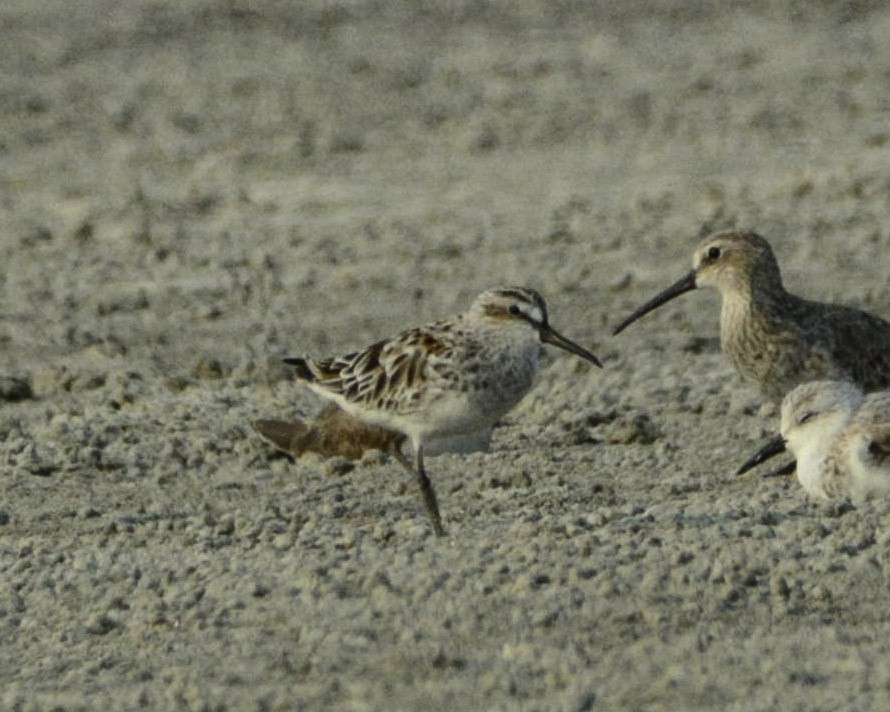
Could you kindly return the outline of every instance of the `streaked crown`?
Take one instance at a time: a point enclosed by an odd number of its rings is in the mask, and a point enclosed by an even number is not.
[[[518,320],[528,322],[537,326],[548,326],[548,317],[546,304],[542,296],[533,288],[509,286],[495,288],[481,293],[474,301],[471,310],[489,319],[502,320]]]

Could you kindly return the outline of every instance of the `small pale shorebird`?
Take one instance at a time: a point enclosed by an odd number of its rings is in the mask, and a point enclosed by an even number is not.
[[[522,287],[503,287],[482,292],[467,311],[448,319],[406,331],[393,338],[380,341],[362,351],[320,360],[298,357],[284,360],[296,368],[296,377],[314,391],[365,422],[404,434],[411,441],[415,455],[413,471],[418,480],[436,535],[445,535],[435,493],[424,466],[424,445],[431,439],[464,435],[487,429],[517,404],[530,389],[538,370],[541,344],[552,344],[601,367],[599,360],[592,353],[558,333],[550,326],[545,301],[537,291]]]
[[[813,381],[797,387],[786,396],[782,404],[781,435],[771,440],[753,459],[756,464],[783,450],[782,442],[796,455],[798,480],[808,493],[826,499],[848,497],[856,503],[870,497],[890,495],[890,390],[864,395],[853,383],[841,381]]]
[[[890,323],[872,314],[851,307],[815,302],[791,294],[785,290],[774,254],[768,242],[754,232],[731,231],[714,234],[702,241],[694,252],[692,271],[629,315],[613,330],[616,335],[643,315],[678,296],[699,287],[715,287],[721,292],[720,337],[721,347],[741,376],[757,385],[766,398],[777,403],[795,386],[809,381],[823,379],[851,381],[867,392],[890,387]]]

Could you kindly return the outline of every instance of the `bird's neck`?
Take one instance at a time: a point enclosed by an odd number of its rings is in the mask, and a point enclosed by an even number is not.
[[[800,449],[796,454],[796,470],[798,480],[803,488],[809,493],[816,496],[827,497],[824,485],[826,471],[831,465],[829,458],[831,440],[817,440]]]
[[[775,334],[784,330],[780,319],[788,312],[789,304],[795,298],[785,292],[780,285],[767,289],[759,289],[746,285],[740,289],[725,290],[722,295],[720,327],[721,350],[727,355],[738,372],[747,380],[759,384],[762,390],[782,354],[776,352],[771,341]],[[772,400],[781,400],[781,394],[771,392],[768,388],[762,392]]]
[[[721,340],[725,343],[740,338],[750,338],[753,332],[771,331],[771,325],[777,317],[787,311],[789,306],[796,298],[785,291],[781,284],[763,286],[759,285],[744,284],[722,291],[721,320]]]

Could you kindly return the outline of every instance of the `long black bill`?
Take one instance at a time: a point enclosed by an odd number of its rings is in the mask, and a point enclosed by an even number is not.
[[[675,283],[641,306],[619,324],[613,331],[613,335],[617,335],[629,325],[644,315],[665,303],[683,294],[696,288],[696,275],[694,269]]]
[[[780,434],[772,438],[768,441],[752,456],[742,465],[736,473],[736,475],[741,475],[777,455],[786,451],[786,443]]]
[[[578,356],[592,363],[598,367],[602,368],[602,364],[594,354],[560,334],[548,325],[539,328],[540,338],[542,342],[558,347]]]

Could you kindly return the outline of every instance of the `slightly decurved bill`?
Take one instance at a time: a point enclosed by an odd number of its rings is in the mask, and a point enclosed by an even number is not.
[[[644,315],[667,302],[683,294],[696,288],[696,272],[693,270],[669,287],[648,301],[637,309],[620,323],[613,331],[613,335],[617,335],[629,325]]]
[[[540,328],[540,338],[543,343],[550,344],[567,351],[592,363],[598,367],[602,368],[602,364],[596,356],[586,349],[565,337],[548,325]]]
[[[741,475],[777,455],[786,451],[786,444],[784,439],[780,434],[772,438],[768,441],[753,455],[742,465],[736,473],[736,475]]]

